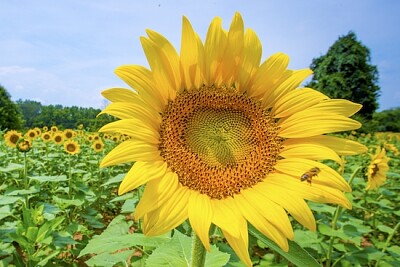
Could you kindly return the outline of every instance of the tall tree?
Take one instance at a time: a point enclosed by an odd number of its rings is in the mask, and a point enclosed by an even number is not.
[[[370,50],[359,41],[358,41],[355,32],[350,32],[346,35],[342,36],[331,46],[326,54],[314,59],[310,67],[314,71],[314,75],[311,81],[307,86],[320,91],[332,98],[344,98],[363,105],[362,109],[358,114],[367,120],[371,119],[374,112],[378,107],[377,99],[379,96],[380,89],[378,85],[378,72],[377,67],[371,64]]]
[[[40,113],[42,109],[42,104],[39,102],[31,100],[22,100],[20,99],[16,101],[16,103],[19,107],[21,111],[25,121],[24,126],[28,128],[32,128],[35,124],[35,119]]]
[[[17,106],[14,102],[11,101],[11,97],[7,91],[4,87],[0,85],[0,129],[10,129],[8,130],[14,129],[16,130],[21,129],[22,123],[22,119],[21,115]]]

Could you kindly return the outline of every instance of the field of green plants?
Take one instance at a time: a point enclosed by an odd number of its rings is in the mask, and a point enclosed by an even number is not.
[[[56,126],[48,129],[31,129],[26,134],[27,146],[32,148],[19,150],[11,145],[9,140],[0,133],[0,266],[187,266],[186,259],[190,253],[190,225],[185,223],[169,234],[155,237],[146,237],[141,234],[140,223],[133,220],[132,213],[140,197],[142,189],[120,196],[116,195],[118,186],[131,164],[126,164],[115,167],[99,168],[100,160],[125,137],[121,136],[100,135],[80,129],[59,131]],[[345,157],[344,167],[328,162],[350,182],[354,192],[347,194],[353,205],[353,210],[345,210],[332,205],[309,203],[317,222],[317,232],[307,231],[294,221],[295,241],[301,249],[307,251],[322,266],[400,266],[400,171],[399,164],[400,134],[390,133],[381,133],[373,135],[348,134],[347,138],[357,140],[367,146],[369,151],[362,155]],[[263,238],[255,234],[250,237],[250,248],[254,266],[295,266],[267,245]],[[385,148],[390,167],[386,183],[374,190],[365,190],[367,168],[378,147]],[[205,266],[243,266],[217,230],[212,236],[212,250],[207,256]],[[59,141],[54,137],[59,134]]]

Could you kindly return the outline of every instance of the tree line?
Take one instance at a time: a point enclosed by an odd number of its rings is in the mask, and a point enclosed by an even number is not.
[[[306,86],[320,91],[331,98],[347,99],[362,105],[362,109],[353,117],[361,122],[363,126],[359,131],[363,132],[388,131],[400,132],[400,107],[380,112],[375,112],[378,108],[378,98],[380,94],[380,88],[378,84],[379,73],[377,67],[371,64],[370,50],[358,40],[356,34],[351,31],[347,34],[339,37],[328,50],[326,54],[313,59],[310,67],[314,72],[312,79]],[[70,107],[64,107],[60,105],[51,105],[45,106],[38,102],[30,100],[19,100],[15,103],[11,102],[10,98],[6,90],[0,86],[0,130],[5,128],[16,129],[23,127],[28,128],[52,125],[68,128],[74,128],[81,123],[92,130],[96,130],[101,126],[115,118],[105,115],[95,118],[101,110],[92,108]]]

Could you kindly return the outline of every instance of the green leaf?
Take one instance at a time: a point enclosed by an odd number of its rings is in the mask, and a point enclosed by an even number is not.
[[[137,233],[129,234],[129,228],[131,224],[125,221],[122,221],[123,216],[118,216],[113,220],[102,234],[93,237],[89,242],[85,248],[80,252],[79,257],[88,254],[93,253],[97,254],[106,253],[111,253],[124,248],[128,248],[139,245],[151,247],[156,247],[170,240],[170,236],[166,235],[154,237],[147,237],[142,234]]]
[[[277,252],[284,257],[290,262],[297,266],[320,267],[320,264],[305,250],[296,243],[292,241],[288,240],[289,246],[289,251],[287,252],[283,251],[276,243],[266,237],[251,225],[249,225],[249,233],[256,238],[265,243],[268,247]]]
[[[151,267],[165,266],[178,267],[186,267],[190,266],[191,258],[191,254],[192,238],[187,236],[183,234],[178,231],[174,231],[174,236],[170,241],[165,243],[153,251],[153,252],[146,261],[146,266]],[[229,258],[229,254],[219,251],[216,246],[212,246],[211,251],[206,254],[205,265],[203,266],[212,267],[217,267],[224,266],[228,262]]]
[[[11,209],[9,205],[4,205],[6,206],[1,206],[0,209],[0,220],[9,216],[12,215]]]
[[[3,205],[12,204],[18,201],[18,200],[22,200],[23,198],[24,197],[16,196],[5,196],[1,195],[0,198],[0,205]]]
[[[42,242],[46,237],[50,236],[55,229],[61,224],[64,219],[64,217],[58,217],[53,220],[49,221],[48,221],[45,223],[40,227],[38,232],[36,241],[38,242]]]
[[[103,187],[107,186],[114,183],[120,183],[122,181],[126,174],[119,174],[114,177],[110,178],[108,181],[101,185]]]
[[[116,265],[118,263],[123,263],[123,266],[127,266],[126,262],[127,262],[128,257],[134,253],[134,251],[132,250],[124,250],[113,254],[105,253],[98,255],[96,255],[87,261],[85,263],[89,266],[93,266],[93,267],[97,266],[108,267],[112,267]]]
[[[29,179],[34,180],[35,180],[41,183],[50,182],[58,182],[67,181],[68,179],[66,175],[60,175],[56,176],[39,176],[29,177]]]
[[[5,168],[1,167],[0,168],[0,172],[11,172],[16,170],[20,170],[24,168],[24,165],[20,164],[13,163],[9,163]]]
[[[381,231],[389,234],[393,234],[392,233],[394,229],[384,225],[378,225],[377,228]]]

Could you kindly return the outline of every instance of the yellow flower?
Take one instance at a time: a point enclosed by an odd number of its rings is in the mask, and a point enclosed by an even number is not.
[[[38,135],[36,130],[35,129],[31,129],[27,131],[25,135],[26,137],[32,140],[36,138]]]
[[[32,146],[32,142],[30,138],[22,138],[18,140],[16,144],[16,148],[17,148],[19,152],[23,152],[25,153],[31,150]]]
[[[51,126],[51,129],[50,130],[54,133],[58,132],[59,131],[57,126]]]
[[[217,17],[211,23],[204,44],[187,19],[183,18],[182,36],[180,56],[165,37],[151,30],[147,30],[148,37],[142,37],[141,42],[151,69],[136,65],[120,66],[115,73],[135,90],[115,88],[104,91],[103,95],[111,102],[103,112],[121,119],[101,127],[100,132],[120,133],[129,137],[108,154],[101,163],[102,167],[128,162],[136,162],[120,184],[119,195],[146,184],[143,195],[135,210],[135,219],[143,219],[143,232],[150,236],[162,234],[176,227],[188,219],[193,229],[209,251],[209,229],[211,224],[218,226],[231,246],[246,265],[252,266],[248,251],[248,222],[279,245],[283,250],[288,251],[288,239],[293,239],[294,235],[287,212],[308,229],[316,230],[315,219],[305,200],[327,203],[335,203],[347,208],[352,208],[342,191],[352,191],[346,181],[335,170],[317,161],[327,159],[341,161],[339,155],[350,155],[366,151],[365,147],[354,141],[323,135],[329,133],[360,128],[360,123],[349,118],[360,109],[361,105],[339,99],[331,99],[319,92],[309,88],[298,88],[302,81],[312,73],[309,69],[288,70],[289,56],[277,52],[261,64],[261,43],[253,30],[244,28],[242,17],[237,12],[228,31],[223,30],[221,19]],[[317,175],[306,176],[311,169],[320,171]]]
[[[50,142],[48,141],[52,140],[52,133],[47,131],[48,132],[43,132],[41,135],[42,140],[45,142]]]
[[[16,144],[21,137],[22,139],[22,134],[20,132],[13,130],[9,130],[11,131],[6,132],[3,137],[5,141],[6,144],[10,147],[15,148],[16,146]]]
[[[72,140],[68,140],[64,142],[64,150],[68,153],[72,155],[74,155],[80,152],[80,146],[76,141]]]
[[[47,126],[43,126],[42,129],[45,133],[46,132],[48,131],[48,127]]]
[[[52,139],[54,143],[59,145],[63,143],[64,141],[64,134],[61,132],[55,132],[53,135]]]
[[[91,146],[94,151],[97,152],[101,152],[104,148],[104,143],[100,140],[96,140],[98,141],[93,142],[92,146]]]
[[[74,130],[70,129],[65,129],[63,132],[65,138],[68,139],[72,139],[76,134]]]
[[[378,147],[376,153],[372,158],[370,165],[368,167],[367,173],[368,181],[367,185],[366,190],[369,190],[374,189],[382,185],[386,180],[386,172],[387,172],[389,168],[388,163],[389,159],[386,155],[386,152],[384,148]]]

